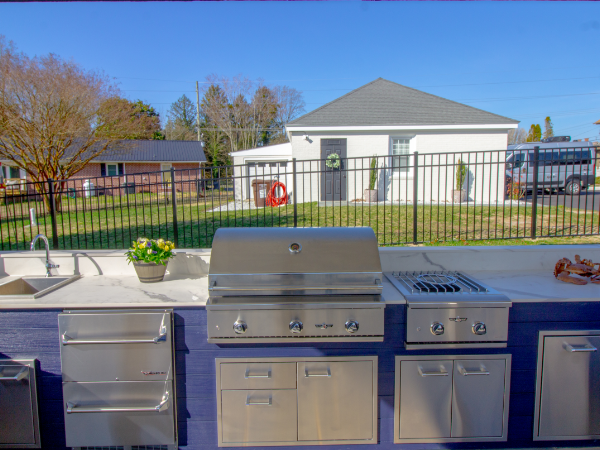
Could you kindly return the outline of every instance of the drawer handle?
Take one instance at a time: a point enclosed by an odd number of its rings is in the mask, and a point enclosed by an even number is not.
[[[67,335],[68,332],[63,333],[61,341],[62,341],[62,345],[76,345],[99,344],[128,344],[151,343],[157,344],[157,343],[166,341],[167,333],[167,329],[164,323],[164,315],[163,317],[163,322],[160,327],[159,331],[159,335],[153,338],[145,339],[125,339],[103,340],[82,340],[74,339]]]
[[[446,371],[433,372],[429,372],[423,371],[422,367],[420,366],[419,365],[418,370],[419,374],[423,377],[432,376],[449,376],[449,373]]]
[[[459,366],[459,371],[463,376],[478,375],[490,375],[490,371],[486,371],[484,367],[482,367],[482,370],[476,371],[469,371],[464,368],[465,367]]]
[[[97,413],[130,412],[161,412],[167,410],[169,407],[168,403],[169,399],[169,392],[166,390],[159,404],[155,406],[143,407],[93,407],[95,406],[87,407],[77,407],[73,402],[67,402],[67,414],[80,413]]]
[[[269,400],[266,402],[254,402],[250,401],[250,396],[247,396],[246,402],[246,406],[252,406],[256,405],[271,406],[272,404],[272,398],[273,397],[269,396]]]
[[[271,369],[269,369],[266,375],[250,375],[250,370],[248,367],[245,372],[245,376],[244,377],[245,379],[258,378],[271,378]]]
[[[596,352],[597,348],[589,344],[581,345],[574,345],[566,343],[564,343],[564,347],[567,351],[572,352]]]
[[[329,366],[327,369],[327,373],[323,374],[309,374],[307,368],[305,368],[305,377],[331,377],[331,372]]]
[[[0,376],[0,381],[19,381],[27,377],[28,373],[28,367],[26,366],[21,369],[15,376],[10,377]]]

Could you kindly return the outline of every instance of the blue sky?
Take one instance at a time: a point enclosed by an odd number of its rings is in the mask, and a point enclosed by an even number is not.
[[[171,103],[184,93],[194,98],[195,80],[202,81],[210,74],[233,76],[241,74],[273,84],[286,84],[302,91],[309,111],[379,77],[519,120],[525,129],[551,115],[556,134],[568,134],[576,138],[599,139],[600,127],[592,124],[600,118],[600,62],[597,57],[600,40],[600,4],[593,2],[343,2],[95,3],[0,4],[0,31],[28,55],[55,53],[73,59],[86,68],[103,70],[117,81],[128,98],[149,101],[163,116]]]

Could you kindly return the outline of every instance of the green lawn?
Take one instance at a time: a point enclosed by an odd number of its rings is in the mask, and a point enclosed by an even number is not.
[[[538,209],[536,232],[538,236],[550,236],[551,239],[533,241],[521,239],[531,237],[531,208],[522,206],[456,206],[422,205],[417,207],[416,240],[420,245],[506,245],[536,243],[575,243],[574,239],[562,236],[600,234],[598,212],[574,210],[563,206]],[[126,248],[139,236],[174,239],[173,207],[162,194],[137,194],[128,196],[70,200],[65,200],[57,219],[59,249],[93,249]],[[294,227],[294,210],[292,205],[275,208],[248,209],[246,202],[243,210],[210,212],[220,205],[232,200],[230,194],[221,191],[206,198],[178,194],[177,218],[178,246],[188,248],[210,248],[215,230],[222,227]],[[352,206],[319,207],[315,202],[297,205],[297,226],[302,227],[335,226],[369,226],[374,229],[381,245],[414,245],[413,205],[403,206]],[[24,202],[0,206],[0,242],[3,250],[28,248],[28,243],[38,232],[52,236],[51,222],[40,203]],[[38,209],[38,225],[31,227],[28,215],[30,206]],[[596,242],[594,237],[585,237],[589,241]]]

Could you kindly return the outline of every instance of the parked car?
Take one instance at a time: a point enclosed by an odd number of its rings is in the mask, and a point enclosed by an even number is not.
[[[579,195],[584,188],[595,183],[596,163],[596,148],[590,142],[567,142],[535,143],[508,145],[506,164],[506,184],[508,193],[513,182],[524,186],[528,190],[532,190],[534,178],[533,168],[534,164],[534,147],[539,147],[538,177],[538,189],[546,189],[557,192],[564,189],[567,195]]]

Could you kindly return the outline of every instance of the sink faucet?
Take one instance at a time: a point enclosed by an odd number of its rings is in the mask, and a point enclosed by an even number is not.
[[[46,257],[46,261],[45,265],[46,269],[46,277],[52,277],[51,269],[55,268],[59,268],[59,265],[50,263],[49,254],[49,244],[48,240],[46,236],[42,234],[38,234],[32,241],[30,247],[31,251],[35,251],[35,244],[40,237],[45,243]]]

